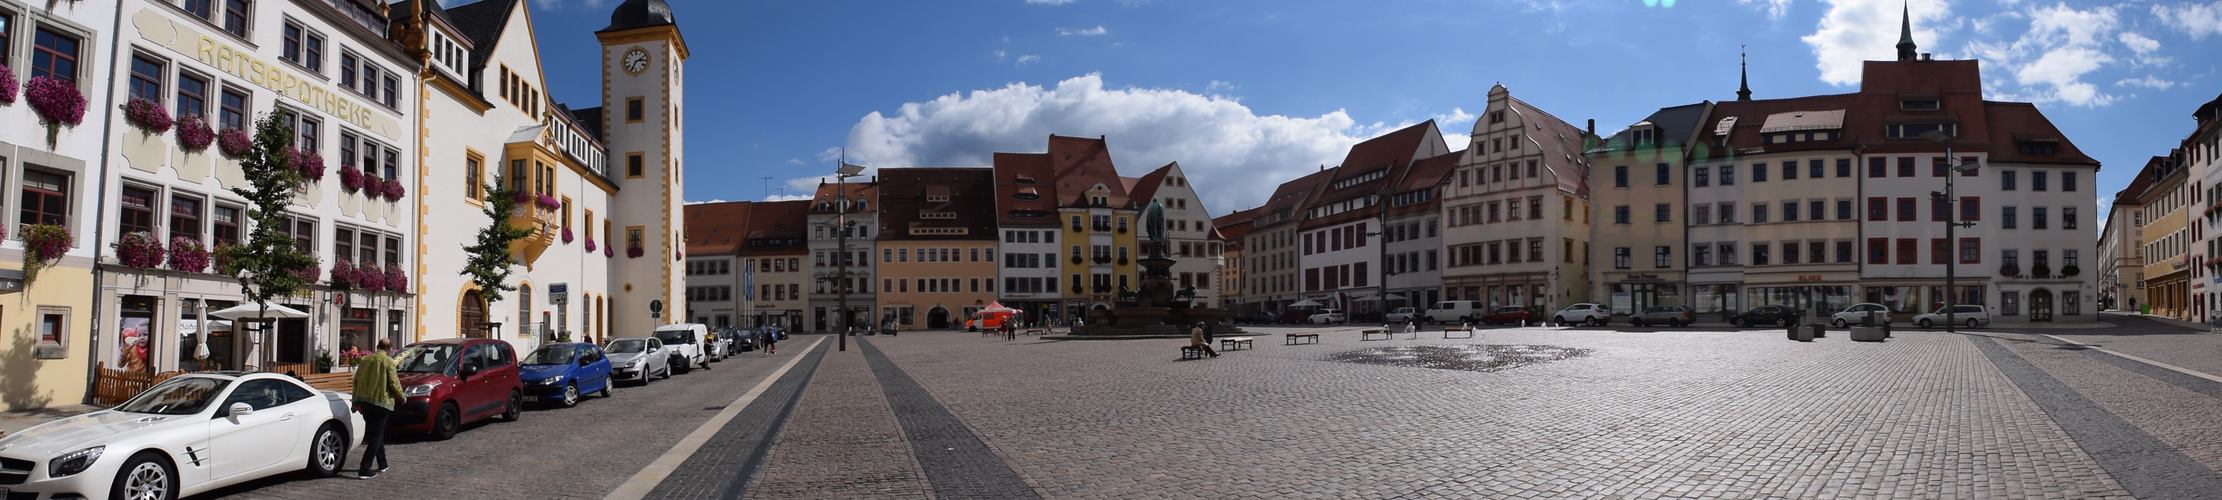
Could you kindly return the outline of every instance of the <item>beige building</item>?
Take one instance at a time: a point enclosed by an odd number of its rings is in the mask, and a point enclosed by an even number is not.
[[[2144,281],[2142,224],[2143,208],[2137,196],[2150,186],[2150,175],[2141,171],[2127,187],[2116,192],[2098,243],[2101,269],[2098,276],[2101,293],[2101,310],[2123,310],[2136,311],[2149,304],[2143,286]]]
[[[1520,305],[1554,310],[1565,305],[1593,300],[1588,274],[1590,247],[1590,163],[1580,154],[1591,146],[1595,136],[1512,96],[1504,86],[1496,85],[1488,91],[1488,103],[1473,127],[1469,148],[1442,191],[1444,259],[1444,300],[1478,300],[1488,307]]]
[[[1591,187],[1593,202],[1614,214],[1608,225],[1597,224],[1593,243],[1612,257],[1606,265],[1593,266],[1590,279],[1603,289],[1615,313],[1634,313],[1655,305],[1684,305],[1700,307],[1699,314],[1717,314],[1723,309],[1719,303],[1697,304],[1685,272],[1698,255],[1708,255],[1711,246],[1687,246],[1687,226],[1711,222],[1712,204],[1689,204],[1686,197],[1694,179],[1688,161],[1699,129],[1714,106],[1710,101],[1661,109],[1626,129],[1603,139],[1599,145],[1585,153],[1590,163],[1611,178]]]
[[[2150,186],[2137,196],[2143,219],[2140,227],[2142,252],[2145,257],[2142,272],[2144,276],[2143,286],[2147,299],[2152,303],[2149,313],[2181,319],[2189,318],[2189,277],[2190,233],[2188,225],[2193,190],[2187,184],[2188,170],[2175,156],[2153,157],[2139,176],[2149,178]]]

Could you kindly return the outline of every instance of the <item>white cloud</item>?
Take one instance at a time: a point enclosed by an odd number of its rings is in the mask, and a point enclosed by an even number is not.
[[[2164,65],[2171,62],[2172,58],[2158,54],[2161,47],[2160,42],[2134,32],[2124,31],[2116,39],[2134,53],[2133,62],[2136,67]]]
[[[2160,90],[2167,90],[2177,85],[2177,82],[2161,79],[2154,75],[2148,75],[2142,78],[2134,78],[2124,79],[2116,82],[2116,86],[2130,86],[2150,88]]]
[[[782,201],[786,201],[807,200],[812,199],[814,195],[792,194],[776,194],[768,196],[762,200],[767,202]]]
[[[789,158],[787,161],[788,163],[800,166],[805,166],[808,164],[803,161],[797,158]]]
[[[713,199],[709,200],[699,201],[694,201],[686,202],[687,205],[704,204],[722,203],[726,203],[729,201],[722,199]]]
[[[2060,2],[2049,6],[2038,6],[2002,18],[2027,19],[2029,28],[2017,38],[1974,41],[1969,44],[1969,50],[1989,65],[2004,69],[2014,77],[2009,81],[1994,80],[1986,90],[1998,98],[2038,102],[2055,102],[2088,107],[2104,106],[2112,103],[2116,96],[2101,92],[2099,85],[2085,80],[2095,73],[2126,58],[2134,65],[2163,64],[2169,59],[2160,54],[2158,42],[2135,33],[2117,31],[2121,24],[2118,13],[2114,7],[2098,7],[2079,11]]]
[[[1739,0],[1740,3],[1747,5],[1758,5],[1768,12],[1770,17],[1776,19],[1781,19],[1787,12],[1793,0]]]
[[[2186,34],[2196,41],[2211,35],[2222,34],[2222,3],[2195,4],[2165,5],[2153,5],[2150,9],[2153,15],[2161,20],[2162,24]]]
[[[1107,34],[1107,29],[1100,25],[1095,27],[1086,29],[1075,30],[1064,28],[1057,29],[1059,36],[1095,36]]]
[[[1465,149],[1469,144],[1471,140],[1469,133],[1478,116],[1466,112],[1461,108],[1454,107],[1450,113],[1433,115],[1433,117],[1450,151],[1459,151]]]
[[[1047,5],[1062,5],[1074,2],[1076,0],[1025,0],[1026,4]]]
[[[1042,58],[1038,55],[1022,55],[1017,58],[1014,65],[1018,67],[1023,67],[1031,63],[1037,62]]]
[[[1895,28],[1901,25],[1902,8],[1909,6],[1897,0],[1822,0],[1830,5],[1820,21],[1815,32],[1802,38],[1813,50],[1822,81],[1836,85],[1851,85],[1860,82],[1863,61],[1895,59],[1900,29],[1877,29],[1886,26]],[[1932,22],[1951,18],[1951,13],[1943,3],[1924,2],[1921,9],[1910,11],[1916,42],[1936,43],[1939,35]]]
[[[1176,160],[1194,177],[1214,215],[1260,204],[1279,183],[1339,162],[1352,144],[1368,137],[1374,127],[1360,127],[1341,109],[1314,117],[1260,115],[1234,100],[1179,90],[1135,88],[1106,88],[1100,74],[1089,74],[1060,81],[1054,87],[1016,83],[1000,88],[945,95],[923,102],[906,103],[890,114],[875,112],[862,118],[851,130],[847,143],[850,162],[874,167],[991,165],[993,152],[1041,152],[1050,134],[1087,137],[1105,136],[1123,175],[1136,176]],[[816,185],[816,177],[789,182]],[[1442,128],[1464,130],[1466,125],[1449,125]],[[1459,110],[1449,116],[1470,116]]]
[[[1005,61],[1008,55],[1007,51],[1000,50],[996,50],[991,52],[996,56],[998,64]]]

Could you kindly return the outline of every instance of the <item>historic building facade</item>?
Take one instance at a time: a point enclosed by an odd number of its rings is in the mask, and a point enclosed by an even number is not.
[[[814,332],[845,331],[850,328],[870,328],[876,326],[874,308],[877,281],[874,277],[876,255],[874,242],[877,231],[877,186],[875,181],[844,183],[822,183],[813,197],[808,218],[811,234],[808,246],[811,254],[808,326]],[[849,312],[842,315],[844,301]]]
[[[1716,203],[1687,204],[1686,197],[1699,189],[1697,171],[1687,165],[1698,129],[1713,107],[1711,102],[1664,108],[1621,131],[1601,140],[1598,146],[1586,152],[1589,163],[1612,176],[1592,186],[1593,201],[1613,214],[1609,224],[1595,224],[1594,244],[1611,255],[1611,263],[1592,267],[1592,281],[1605,288],[1615,313],[1637,312],[1654,305],[1688,305],[1702,314],[1718,314],[1721,304],[1705,304],[1694,299],[1695,293],[1684,272],[1700,263],[1711,264],[1712,240],[1702,244],[1685,244],[1688,229],[1712,223]],[[1708,284],[1712,299],[1719,297],[1716,285]]]
[[[996,298],[998,236],[996,232],[993,171],[989,168],[885,168],[878,170],[880,190],[877,237],[879,289],[876,293],[880,324],[904,330],[963,328],[966,321]]]
[[[1415,160],[1401,180],[1390,188],[1387,198],[1387,208],[1382,227],[1385,254],[1382,267],[1386,296],[1385,310],[1392,311],[1401,307],[1412,307],[1417,311],[1423,311],[1442,299],[1441,234],[1441,209],[1438,194],[1464,154],[1459,150]]]
[[[2149,306],[2143,287],[2142,205],[2137,202],[2138,197],[2149,185],[2149,172],[2141,169],[2128,186],[2115,194],[2098,242],[2099,262],[2098,284],[2101,288],[2100,309],[2139,311],[2141,306]]]
[[[1059,186],[1050,153],[1019,153],[997,152],[993,156],[996,214],[1000,241],[997,250],[1001,257],[996,274],[1002,285],[997,296],[1004,306],[1020,310],[1024,320],[1069,325],[1069,313],[1079,312],[1066,307],[1067,286],[1080,286],[1083,281],[1066,279],[1064,242],[1080,237],[1076,232],[1068,232],[1059,215]],[[1080,297],[1085,289],[1069,290],[1072,297]]]
[[[1161,204],[1167,239],[1164,254],[1175,261],[1168,271],[1177,290],[1190,290],[1193,294],[1193,303],[1200,307],[1218,303],[1222,292],[1217,271],[1223,266],[1223,237],[1212,228],[1208,211],[1189,182],[1189,178],[1177,162],[1163,166],[1131,182],[1130,203],[1138,213],[1153,201]],[[1140,244],[1147,242],[1144,235],[1137,238],[1137,260],[1148,254]],[[1141,221],[1137,219],[1135,232],[1142,232]]]
[[[1443,288],[1446,300],[1475,300],[1490,308],[1514,305],[1554,310],[1569,303],[1593,301],[1588,270],[1590,235],[1590,165],[1581,153],[1593,146],[1594,136],[1516,98],[1501,84],[1488,90],[1488,104],[1472,129],[1470,146],[1442,193],[1442,217],[1445,222]]]
[[[1434,122],[1430,120],[1352,145],[1341,165],[1327,169],[1326,184],[1304,204],[1297,225],[1301,255],[1299,263],[1303,297],[1331,308],[1340,309],[1354,320],[1377,320],[1388,309],[1384,264],[1389,252],[1383,239],[1388,209],[1386,195],[1402,183],[1415,160],[1443,155],[1450,152]]]
[[[2152,303],[2148,313],[2180,319],[2189,318],[2190,219],[2192,190],[2186,185],[2189,174],[2187,167],[2174,155],[2154,157],[2140,176],[2150,176],[2150,186],[2136,197],[2143,217],[2141,232],[2144,259],[2142,271],[2147,298]]]

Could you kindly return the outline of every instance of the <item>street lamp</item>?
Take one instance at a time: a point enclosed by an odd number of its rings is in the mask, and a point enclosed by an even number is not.
[[[845,189],[845,179],[860,175],[865,167],[845,163],[845,150],[836,172],[837,182],[837,195],[834,201],[837,212],[836,224],[837,236],[837,267],[838,271],[836,284],[838,315],[842,322],[843,331],[837,334],[838,351],[846,351],[846,338],[853,329],[847,298],[849,281],[849,251],[846,243],[847,239],[848,225],[845,217],[850,203],[849,196]]]
[[[1951,167],[1945,176],[1945,187],[1943,193],[1931,192],[1931,199],[1944,202],[1947,226],[1946,235],[1948,254],[1946,267],[1945,298],[1944,304],[1946,328],[1947,333],[1956,333],[1956,307],[1958,291],[1956,287],[1956,270],[1960,245],[1956,240],[1955,229],[1964,225],[1972,227],[1972,223],[1958,222],[1956,216],[1959,209],[1954,194],[1954,180],[1960,173],[1972,171],[1977,168],[1977,164],[1962,164],[1953,155],[1951,142],[1955,137],[1940,129],[1921,132],[1919,136],[1933,142],[1945,144],[1945,162]]]

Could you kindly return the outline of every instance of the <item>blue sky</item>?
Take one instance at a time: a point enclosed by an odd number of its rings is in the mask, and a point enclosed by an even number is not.
[[[1408,124],[1435,118],[1457,149],[1491,85],[1502,82],[1517,96],[1579,126],[1593,118],[1602,134],[1627,126],[1660,107],[1735,97],[1739,46],[1748,46],[1755,98],[1856,92],[1858,60],[1894,58],[1901,0],[1588,1],[1534,0],[1323,2],[1225,0],[669,1],[690,46],[688,201],[763,199],[803,193],[833,167],[832,155],[845,145],[851,162],[873,167],[988,166],[992,152],[1039,152],[1048,135],[1106,136],[1123,174],[1134,176],[1176,160],[1189,172],[1214,216],[1259,204],[1279,182],[1340,160],[1350,144]],[[1917,43],[1940,59],[1981,59],[1987,99],[2036,102],[2073,142],[2105,163],[2096,195],[2103,206],[2151,155],[2165,154],[2191,130],[2190,111],[2217,96],[2222,2],[1979,0],[1911,3]],[[619,0],[530,0],[553,96],[586,107],[599,97],[595,38]]]

